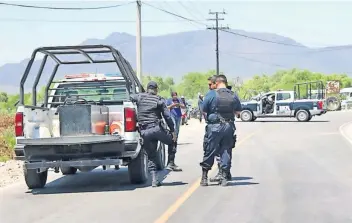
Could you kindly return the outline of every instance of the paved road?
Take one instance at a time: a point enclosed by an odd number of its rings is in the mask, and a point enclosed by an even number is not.
[[[202,139],[205,126],[194,121],[191,125],[182,128],[180,145],[176,163],[183,167],[184,172],[167,174],[163,186],[159,188],[151,188],[149,184],[138,186],[130,186],[126,170],[112,171],[97,171],[90,173],[80,173],[75,176],[62,177],[58,174],[51,173],[50,182],[45,189],[29,191],[23,183],[0,190],[0,223],[49,223],[63,222],[67,223],[80,222],[98,223],[106,221],[158,223],[167,222],[195,222],[210,223],[217,222],[290,223],[335,222],[333,223],[352,222],[352,145],[339,132],[339,127],[352,119],[352,113],[337,112],[316,118],[308,123],[299,123],[292,119],[282,119],[259,121],[251,123],[238,123],[238,137],[240,141],[233,158],[233,180],[229,187],[224,188],[217,186],[199,187],[200,168],[199,164],[202,154]]]

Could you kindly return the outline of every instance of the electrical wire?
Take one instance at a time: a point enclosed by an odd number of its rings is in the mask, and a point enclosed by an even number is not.
[[[199,15],[199,18],[204,19],[205,19],[207,18],[203,15],[204,14],[199,11],[201,10],[198,10],[197,5],[192,1],[186,1],[189,3],[194,7],[192,7],[195,13]]]
[[[198,24],[207,26],[206,25],[206,24],[202,22],[200,22],[196,20],[191,19],[177,14],[164,9],[162,9],[160,8],[145,2],[142,2],[142,4],[146,5],[153,8],[168,14],[172,15],[176,17],[181,18],[185,20],[187,20],[191,22],[197,23]]]
[[[253,59],[249,58],[236,55],[228,52],[220,51],[219,50],[220,54],[225,54],[233,56],[237,58],[238,58],[252,62],[260,63],[263,64],[275,67],[279,67],[287,69],[287,66],[284,66],[280,64],[273,63],[269,63],[258,60]]]
[[[58,7],[40,6],[30,5],[18,4],[2,2],[0,2],[0,7],[1,5],[6,6],[18,7],[27,8],[41,9],[60,10],[92,10],[107,9],[114,8],[126,5],[133,3],[134,2],[129,2],[121,4],[115,5],[106,6],[92,7],[79,7],[75,8],[69,7]]]
[[[346,45],[348,46],[340,46],[332,48],[310,49],[312,50],[308,51],[298,52],[293,53],[289,53],[271,52],[237,52],[239,51],[230,52],[226,51],[226,53],[230,53],[246,55],[268,55],[279,56],[283,55],[288,56],[295,56],[303,54],[313,54],[325,52],[330,52],[334,51],[347,50],[352,49],[352,46],[350,46]]]
[[[199,28],[199,25],[195,24],[194,22],[190,22],[190,21],[186,19],[186,22],[187,21],[192,25],[198,28]],[[179,13],[174,9],[173,8],[173,12],[170,12],[174,14],[172,15],[179,15]],[[172,8],[169,4],[169,3],[165,1],[161,1],[165,4],[166,4],[171,8]],[[165,11],[168,11],[164,9],[162,9]],[[181,18],[184,20],[185,20],[185,19]],[[184,18],[186,18],[185,16]],[[194,21],[196,21],[195,19]]]
[[[180,1],[177,1],[177,3],[181,5],[181,7],[185,9],[190,16],[196,20],[198,20],[198,19],[191,11],[191,10]]]
[[[220,31],[235,35],[259,41],[271,43],[281,45],[297,47],[306,48],[305,46],[296,44],[291,44],[280,42],[272,41],[250,36],[243,34],[238,33],[233,31],[222,29],[220,29]],[[192,22],[202,25],[206,25],[205,23],[194,20],[171,12],[164,9],[159,8],[148,3],[143,2],[143,4],[144,4],[160,11],[164,11],[163,12],[189,21]]]
[[[137,21],[133,20],[51,20],[35,19],[31,19],[13,18],[0,18],[0,22],[34,22],[61,23],[134,23]],[[144,20],[141,22],[146,23],[164,23],[183,22],[187,22],[189,21],[181,20]]]
[[[230,30],[226,30],[220,29],[220,31],[228,33],[239,36],[259,41],[270,43],[282,45],[296,47],[300,47],[305,48],[307,47],[303,45],[291,44],[287,43],[279,42],[268,40],[263,39],[255,37],[250,36],[243,34],[239,34],[241,33],[234,32]]]

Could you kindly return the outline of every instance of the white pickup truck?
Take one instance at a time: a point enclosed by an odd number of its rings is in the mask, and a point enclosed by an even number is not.
[[[294,87],[294,91],[284,91],[282,90],[274,91],[259,95],[246,102],[241,102],[242,105],[241,120],[245,122],[249,122],[254,121],[258,118],[281,118],[294,117],[301,122],[306,122],[311,120],[313,116],[319,116],[326,113],[325,95],[323,89],[323,83],[320,81],[297,83]],[[312,88],[318,88],[317,92],[321,92],[318,94],[313,92]]]
[[[27,186],[32,189],[45,187],[49,168],[54,168],[55,172],[61,171],[64,175],[77,173],[77,169],[81,171],[90,171],[100,166],[108,170],[112,165],[116,170],[121,166],[127,166],[131,183],[144,183],[148,180],[147,161],[147,156],[141,144],[137,123],[136,110],[135,104],[130,101],[129,94],[141,92],[143,88],[130,65],[117,50],[110,46],[102,45],[43,47],[35,50],[23,76],[20,87],[20,100],[15,118],[16,145],[15,150],[16,158],[24,160],[24,175]],[[53,81],[59,65],[74,64],[84,64],[87,63],[112,63],[116,64],[120,72],[116,74],[96,74],[86,73],[74,75],[66,75],[64,79],[59,81]],[[45,55],[43,61],[32,89],[33,97],[31,105],[24,105],[24,85],[36,56],[40,53]],[[36,97],[36,88],[47,60],[51,58],[56,64],[47,84],[44,103],[38,107]],[[163,169],[165,165],[165,145],[159,142],[158,149],[159,153],[158,169]],[[77,54],[84,56],[87,60],[79,61],[65,61],[58,59],[58,55],[75,55]],[[114,59],[110,60],[94,60],[92,54],[111,53]]]

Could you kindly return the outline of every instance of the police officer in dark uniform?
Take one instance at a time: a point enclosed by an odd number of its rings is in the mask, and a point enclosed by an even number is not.
[[[158,95],[158,87],[156,82],[150,81],[147,86],[147,93],[140,93],[135,95],[131,95],[131,100],[137,104],[137,116],[140,133],[143,140],[143,145],[148,155],[148,168],[151,174],[152,178],[152,187],[157,187],[161,185],[160,181],[158,179],[156,167],[157,153],[157,145],[159,140],[170,147],[168,148],[173,148],[176,137],[174,126],[170,113],[166,106],[164,99]],[[162,124],[162,116],[163,116],[170,130],[169,131],[164,128]]]
[[[235,113],[237,104],[234,98],[234,94],[231,90],[227,89],[227,79],[225,75],[218,75],[216,78],[216,90],[210,90],[205,97],[203,103],[203,109],[207,114],[207,118],[206,137],[204,137],[204,153],[203,160],[200,164],[202,168],[202,172],[201,186],[208,186],[208,172],[212,167],[214,163],[214,159],[216,155],[220,155],[220,166],[221,174],[219,182],[222,186],[226,186],[228,181],[227,177],[230,171],[231,157],[229,153],[233,147],[234,143],[234,137],[235,127],[234,123],[235,119]]]
[[[242,108],[240,100],[237,94],[233,91],[231,86],[227,86],[227,90],[228,88],[234,95],[234,99],[236,104],[235,107],[235,113],[237,118],[240,118],[240,114],[242,110]],[[220,165],[220,157],[216,155],[216,159],[218,163],[218,168],[219,170],[217,174],[214,178],[210,178],[210,182],[219,182],[221,179],[222,171]],[[237,140],[237,136],[238,135],[234,134],[234,143],[232,147],[231,148],[230,147],[228,152],[230,156],[229,164],[228,164],[231,169],[232,159],[232,151],[235,146]],[[232,176],[230,171],[228,172],[226,177],[228,181],[232,180]],[[236,131],[236,126],[235,129]]]

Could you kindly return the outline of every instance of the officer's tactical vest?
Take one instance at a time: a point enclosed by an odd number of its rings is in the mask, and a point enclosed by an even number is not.
[[[234,109],[233,109],[235,104],[234,97],[234,93],[231,91],[227,89],[219,89],[217,90],[216,91],[217,110],[217,114],[221,116],[220,117],[226,120],[234,120]]]
[[[160,96],[152,94],[146,93],[141,93],[139,94],[138,105],[138,112],[137,116],[139,124],[144,124],[156,122],[160,120],[161,118],[161,114],[157,107],[158,107],[158,103],[160,100]]]

